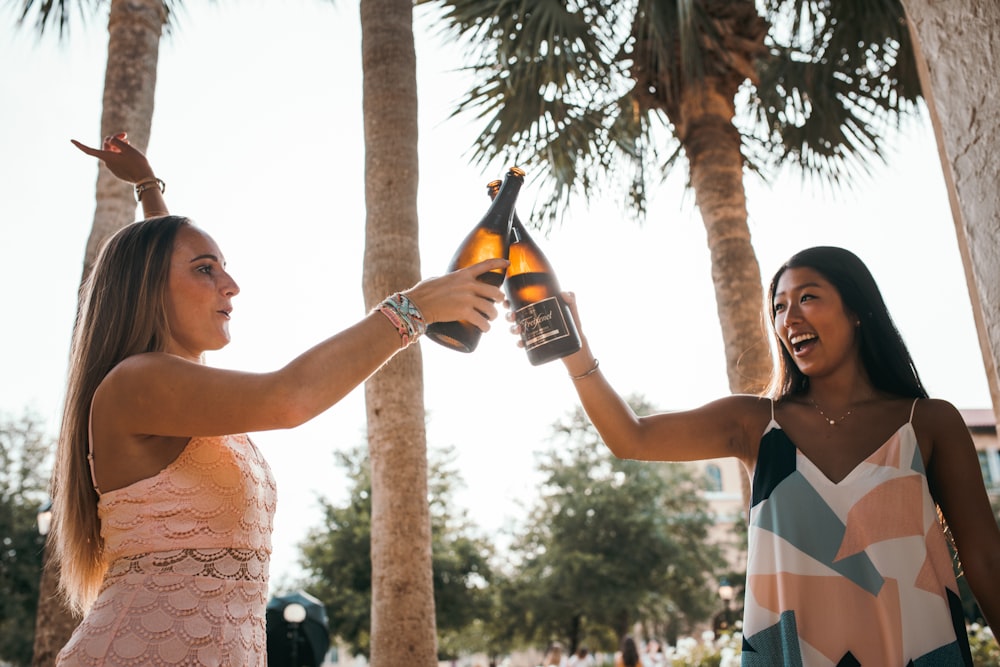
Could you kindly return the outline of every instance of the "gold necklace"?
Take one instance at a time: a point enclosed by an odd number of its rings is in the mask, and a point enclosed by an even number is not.
[[[823,418],[827,421],[830,426],[835,426],[853,413],[853,407],[844,414],[837,418],[832,418],[825,413],[818,405],[815,401],[810,398],[809,400]]]

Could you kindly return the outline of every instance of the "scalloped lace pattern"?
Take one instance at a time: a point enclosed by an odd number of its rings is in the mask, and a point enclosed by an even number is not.
[[[208,665],[266,665],[265,608],[267,597],[270,539],[276,495],[273,477],[264,459],[245,435],[192,439],[181,455],[158,475],[100,496],[99,506],[106,557],[110,564],[97,600],[60,655],[56,664],[98,667]]]

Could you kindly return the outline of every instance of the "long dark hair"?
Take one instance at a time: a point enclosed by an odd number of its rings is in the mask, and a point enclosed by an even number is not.
[[[899,396],[925,399],[928,395],[920,379],[909,352],[889,313],[878,286],[866,265],[852,252],[838,247],[822,246],[805,249],[795,254],[780,267],[771,280],[764,311],[769,313],[772,334],[777,338],[774,328],[774,300],[778,282],[786,270],[796,268],[809,268],[818,272],[836,288],[846,309],[855,314],[860,322],[858,336],[861,360],[872,384],[876,389]],[[779,340],[777,346],[778,352],[769,389],[771,397],[778,398],[805,393],[809,387],[809,378],[799,370],[787,349]]]
[[[622,655],[622,661],[625,667],[635,667],[639,662],[638,650],[634,639],[630,636],[625,636],[622,641],[621,649]]]

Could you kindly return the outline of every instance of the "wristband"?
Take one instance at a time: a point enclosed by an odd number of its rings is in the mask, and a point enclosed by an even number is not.
[[[165,182],[157,177],[151,177],[136,183],[134,187],[135,196],[137,203],[141,202],[142,195],[145,191],[154,187],[158,188],[162,195],[165,191]]]
[[[589,370],[579,375],[570,375],[570,378],[575,381],[583,379],[593,374],[598,371],[599,365],[599,360],[595,358],[594,366]]]
[[[418,307],[407,297],[401,293],[395,293],[386,299],[374,309],[382,313],[396,328],[401,340],[401,348],[405,348],[426,331],[426,323]]]

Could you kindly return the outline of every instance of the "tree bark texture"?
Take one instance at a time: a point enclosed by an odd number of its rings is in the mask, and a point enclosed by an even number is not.
[[[166,17],[162,0],[113,0],[110,5],[109,22],[109,40],[101,123],[101,138],[123,131],[128,132],[129,142],[144,152],[150,139],[158,61],[159,44]],[[119,229],[135,220],[136,204],[132,187],[117,179],[101,162],[97,182],[96,208],[91,233],[88,239],[82,277],[86,278],[103,243]]]
[[[996,64],[1000,59],[1000,3],[977,0],[951,0],[945,3],[926,0],[903,0],[915,47],[922,88],[936,136],[978,334],[996,421],[1000,424],[1000,222],[1000,191],[997,187],[996,175],[1000,170],[1000,109],[995,103],[1000,87],[996,74]]]
[[[376,667],[433,667],[437,665],[427,473],[427,454],[420,347],[412,347],[396,357],[366,382],[365,390],[372,483],[372,545],[371,666]],[[416,62],[412,20],[412,3],[408,0],[362,0],[360,7],[362,33],[363,95],[365,146],[365,187],[367,211],[363,287],[366,306],[370,309],[390,293],[412,286],[420,277],[416,200],[418,179]]]

